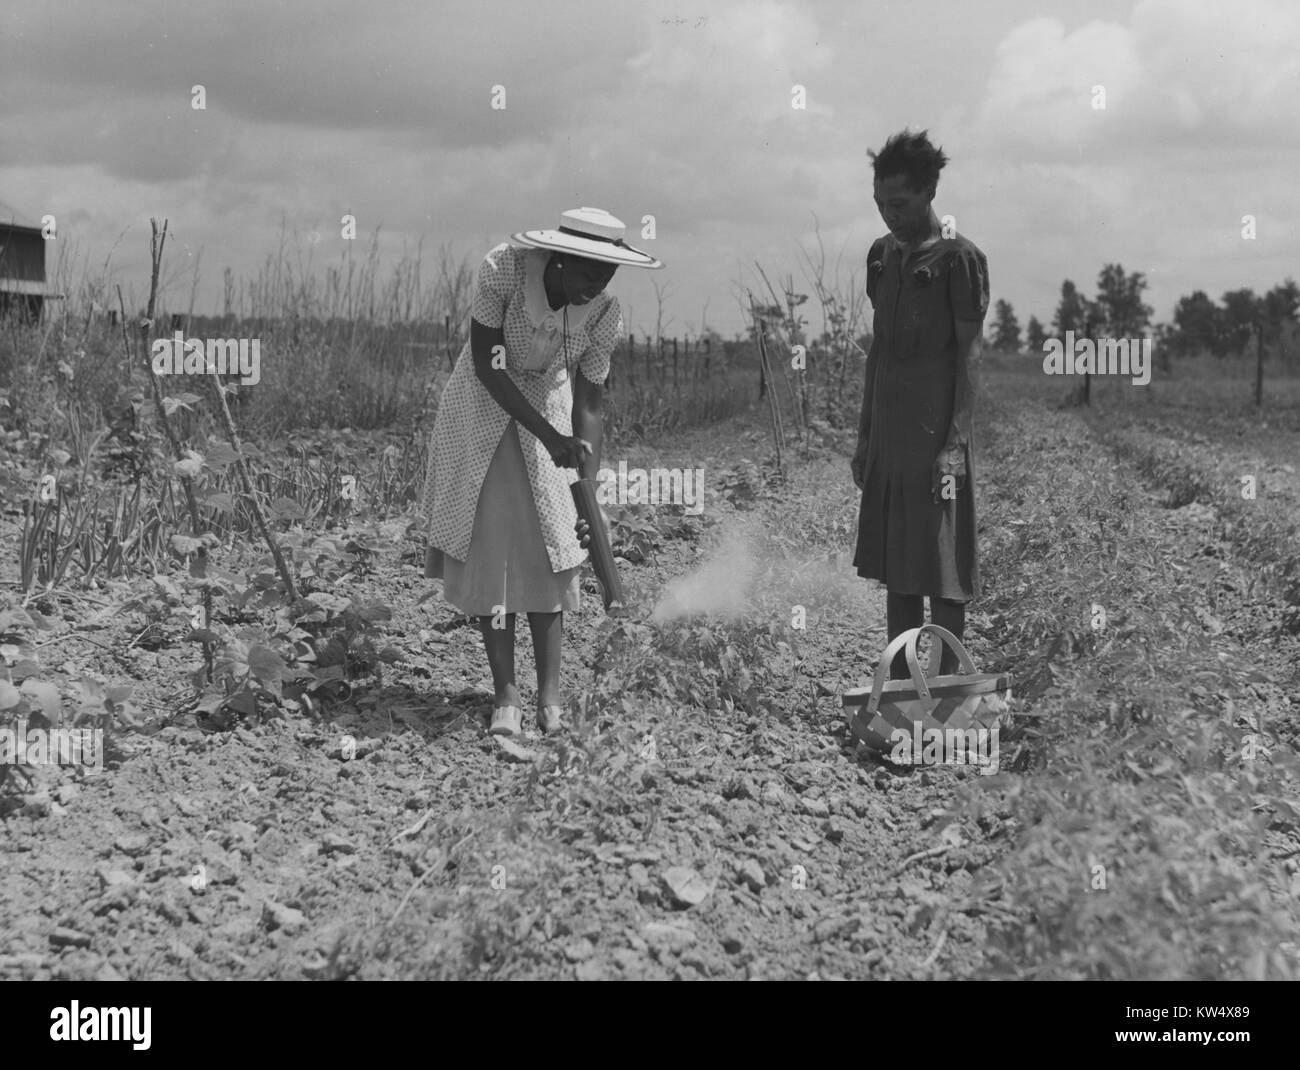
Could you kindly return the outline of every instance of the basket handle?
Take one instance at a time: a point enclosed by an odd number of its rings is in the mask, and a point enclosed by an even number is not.
[[[877,710],[892,660],[900,649],[904,650],[912,681],[919,696],[928,700],[931,694],[917,655],[917,643],[922,633],[928,631],[934,634],[938,641],[932,645],[929,676],[938,675],[943,645],[948,645],[957,654],[961,671],[973,676],[977,671],[972,659],[958,638],[949,631],[937,625],[926,624],[903,632],[890,641],[880,657],[873,680],[871,696],[867,705],[868,711],[873,714]]]
[[[914,638],[920,629],[911,629],[901,633],[888,643],[881,655],[873,679],[872,692],[866,708],[873,715],[877,710],[892,660],[901,648],[907,653],[907,660],[913,683],[918,693],[924,698],[929,698],[929,690],[920,669],[916,655]]]
[[[942,648],[945,644],[957,655],[960,669],[964,674],[975,675],[978,671],[968,652],[960,640],[948,630],[933,624],[926,624],[915,630],[918,641],[922,632],[930,632],[938,639],[942,641],[934,643],[931,650],[929,676],[938,676],[941,660]]]

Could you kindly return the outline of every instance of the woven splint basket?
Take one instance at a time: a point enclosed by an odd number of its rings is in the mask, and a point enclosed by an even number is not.
[[[870,749],[892,756],[902,753],[911,756],[905,764],[920,764],[924,758],[916,752],[916,744],[943,738],[943,761],[966,761],[966,754],[952,754],[953,741],[974,743],[974,729],[988,731],[998,728],[1009,711],[1011,676],[1006,673],[979,673],[961,641],[946,629],[930,624],[902,633],[889,643],[880,657],[872,684],[846,692],[842,699],[852,734]],[[906,680],[888,680],[890,665],[901,648],[905,654],[911,678]],[[928,673],[922,673],[917,652],[918,641],[924,632],[933,634]],[[958,655],[959,674],[938,675],[945,644]]]

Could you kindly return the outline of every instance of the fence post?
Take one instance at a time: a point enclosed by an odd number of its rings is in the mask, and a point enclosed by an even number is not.
[[[1083,404],[1090,406],[1090,395],[1091,373],[1085,372],[1083,387]],[[1085,337],[1092,342],[1093,328],[1093,323],[1089,320],[1085,322]],[[1095,341],[1094,343],[1094,355],[1095,353]]]
[[[1256,343],[1255,408],[1262,408],[1263,366],[1264,353],[1263,338],[1263,323],[1257,321],[1254,325],[1254,331]]]

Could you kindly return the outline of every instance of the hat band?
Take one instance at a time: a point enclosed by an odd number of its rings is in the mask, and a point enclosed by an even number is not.
[[[621,238],[617,239],[587,233],[571,228],[564,226],[559,226],[559,232],[589,240],[603,242],[624,248],[629,248]]]

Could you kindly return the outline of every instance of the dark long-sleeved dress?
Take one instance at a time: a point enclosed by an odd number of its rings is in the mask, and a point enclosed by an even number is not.
[[[874,311],[868,378],[870,430],[854,563],[860,576],[882,581],[890,592],[967,601],[978,595],[973,444],[967,443],[965,454],[967,476],[955,498],[934,504],[931,487],[933,465],[948,437],[953,413],[958,358],[955,320],[983,322],[990,298],[986,257],[972,242],[958,235],[907,256],[892,234],[876,240],[869,253],[867,289]]]

